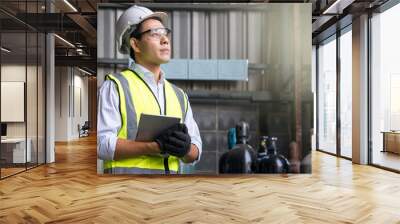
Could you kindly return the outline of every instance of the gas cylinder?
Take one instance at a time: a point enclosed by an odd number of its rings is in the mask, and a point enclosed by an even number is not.
[[[262,136],[261,139],[258,153],[257,164],[257,173],[288,173],[290,168],[290,164],[289,162],[284,156],[277,153],[277,145],[276,143],[278,139],[275,137]]]
[[[249,132],[249,127],[248,123],[244,122],[239,122],[236,126],[236,144],[233,148],[226,152],[220,157],[219,164],[219,173],[233,173],[237,174],[244,173],[255,173],[257,168],[256,163],[257,158],[255,150],[247,143],[250,137]]]

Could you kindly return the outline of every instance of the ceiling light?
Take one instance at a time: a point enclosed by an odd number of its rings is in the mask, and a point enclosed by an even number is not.
[[[337,0],[325,10],[324,11],[322,14],[327,14],[328,13],[333,9],[335,9],[333,8],[337,6],[337,5],[340,1],[341,0]]]
[[[60,36],[56,34],[54,34],[56,37],[65,43],[73,48],[75,48],[75,45],[74,45],[70,42]]]
[[[84,73],[90,76],[93,75],[87,71],[82,69],[78,67],[78,71],[79,70]]]
[[[342,14],[344,9],[346,8],[354,2],[356,0],[337,0],[331,4],[328,8],[324,10],[322,14]]]
[[[0,47],[1,51],[3,51],[7,53],[10,53],[12,51],[4,47],[1,47],[1,49]]]
[[[69,0],[64,0],[64,1],[73,11],[78,12],[78,10],[69,2],[67,1]]]

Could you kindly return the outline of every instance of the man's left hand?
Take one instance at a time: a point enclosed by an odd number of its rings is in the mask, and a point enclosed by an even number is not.
[[[177,130],[173,131],[171,135],[169,135],[168,140],[165,142],[164,147],[164,151],[169,154],[180,158],[185,156],[190,150],[191,146],[191,139],[188,133],[188,129],[187,129],[186,125],[182,124],[180,130]]]

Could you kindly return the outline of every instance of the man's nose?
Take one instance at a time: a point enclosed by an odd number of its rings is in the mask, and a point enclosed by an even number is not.
[[[160,40],[160,41],[162,45],[165,44],[169,44],[169,39],[166,35],[162,35],[161,39]]]

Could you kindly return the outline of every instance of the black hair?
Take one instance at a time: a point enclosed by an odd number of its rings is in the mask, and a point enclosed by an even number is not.
[[[135,38],[139,40],[141,39],[141,35],[140,34],[142,31],[142,26],[143,22],[149,19],[154,19],[160,21],[162,24],[163,22],[160,18],[156,17],[151,17],[144,20],[137,25],[135,30],[130,34],[130,38]],[[129,53],[131,58],[136,62],[133,48],[130,46],[130,48]],[[130,45],[130,43],[128,44]]]

